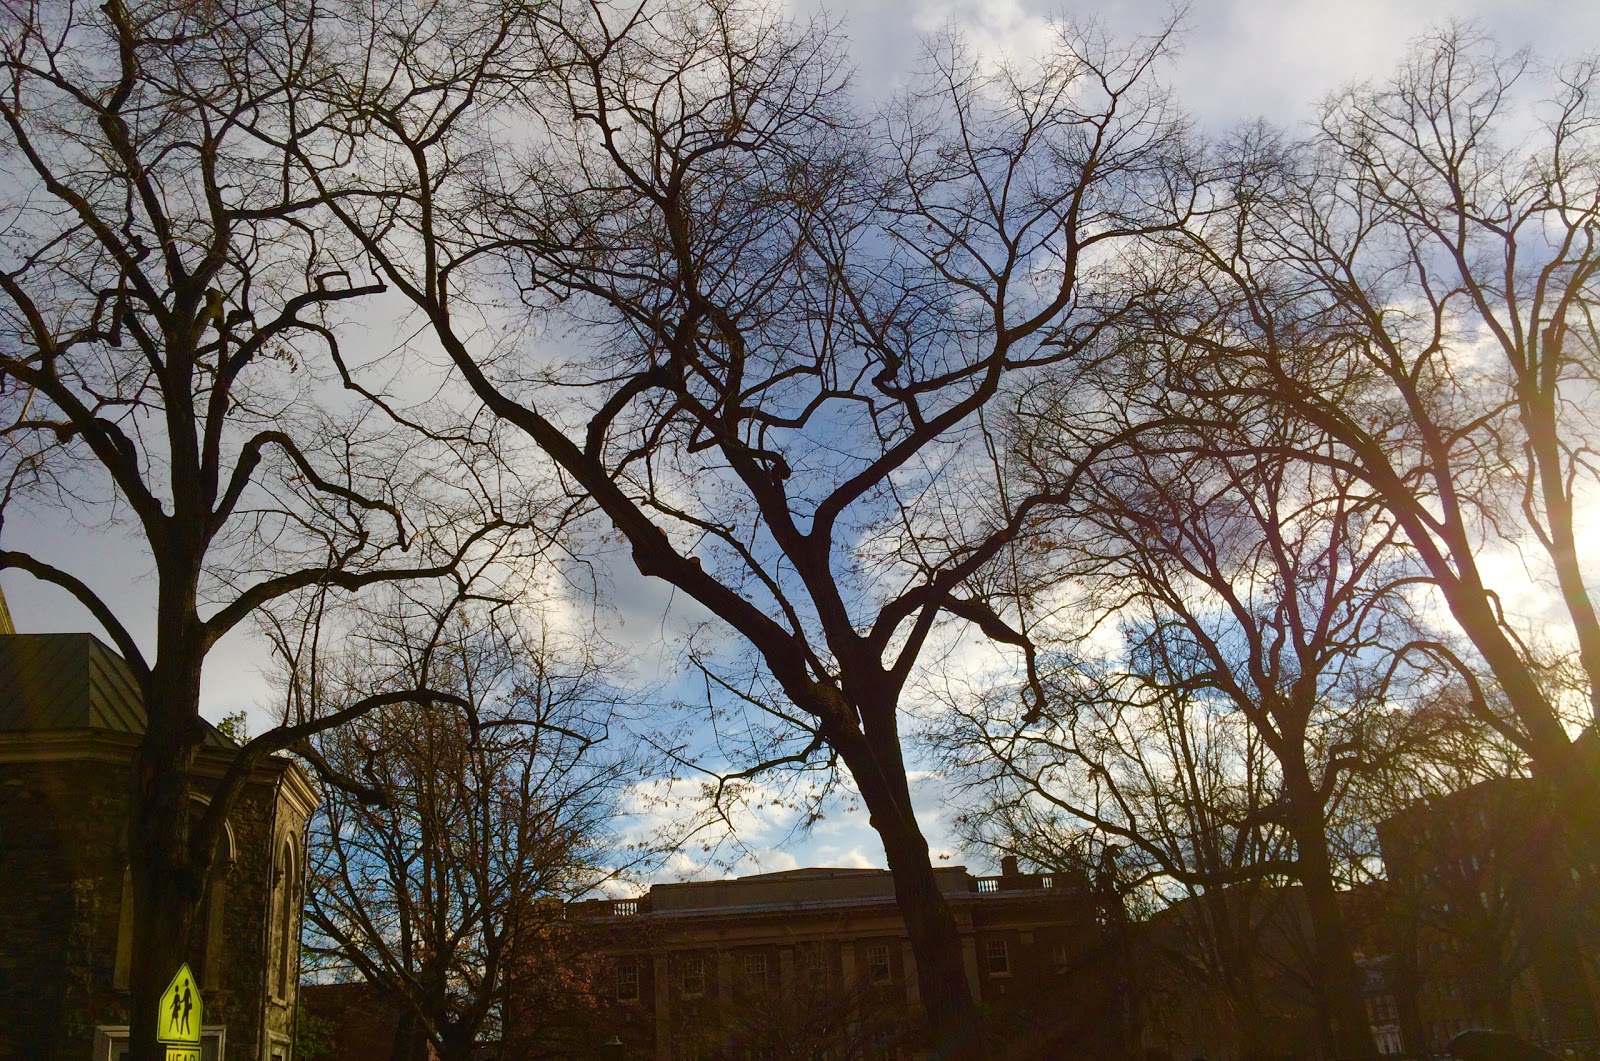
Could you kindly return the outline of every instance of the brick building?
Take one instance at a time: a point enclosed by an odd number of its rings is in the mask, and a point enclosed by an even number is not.
[[[1322,1058],[1316,988],[1307,960],[1311,952],[1309,917],[1301,887],[1256,883],[1213,889],[1172,903],[1138,926],[1132,956],[1141,1046],[1146,1056],[1160,1059]]]
[[[658,885],[638,900],[593,900],[570,905],[568,917],[591,926],[600,941],[606,979],[599,1030],[622,1039],[627,1057],[675,1061],[753,1057],[913,1058],[922,1056],[918,1038],[918,976],[888,871],[874,869],[804,869],[717,881]],[[1009,857],[998,877],[974,877],[961,867],[938,868],[935,876],[957,919],[967,977],[1008,1057],[1110,1056],[1119,1024],[1115,977],[1105,975],[1103,938],[1083,876],[1019,873]]]
[[[130,763],[144,728],[145,716],[131,672],[121,657],[88,634],[19,635],[0,631],[0,940],[0,1061],[50,1059],[112,1061],[126,1053],[131,926],[126,841]],[[289,1061],[297,980],[304,823],[318,800],[305,774],[289,761],[273,758],[257,767],[227,823],[226,849],[197,924],[188,959],[204,998],[204,1061]],[[210,726],[195,767],[200,793],[223,774],[236,745]]]
[[[1454,1035],[1471,1028],[1495,1029],[1575,1052],[1567,1056],[1597,1057],[1596,1013],[1600,1011],[1600,902],[1581,882],[1595,879],[1597,868],[1576,866],[1552,799],[1530,778],[1502,778],[1422,801],[1377,825],[1386,877],[1340,893],[1341,911],[1357,959],[1373,1041],[1382,1056],[1441,1056]],[[1299,886],[1258,885],[1219,889],[1175,903],[1141,926],[1134,962],[1142,1043],[1149,1056],[1171,1058],[1315,1058],[1329,1056],[1318,1043],[1317,981],[1308,912]],[[1217,953],[1228,945],[1249,964],[1249,1006],[1227,995]]]
[[[1377,827],[1387,874],[1383,927],[1399,1017],[1409,1050],[1437,1050],[1457,1032],[1472,1027],[1496,1028],[1547,1042],[1600,1036],[1600,978],[1596,977],[1600,946],[1599,903],[1583,882],[1595,880],[1595,868],[1574,865],[1573,846],[1548,793],[1532,778],[1501,778],[1415,804]]]
[[[300,985],[299,999],[308,1032],[297,1045],[301,1051],[300,1061],[314,1058],[318,1061],[393,1061],[412,1058],[427,1059],[431,1056],[426,1040],[416,1035],[407,1035],[408,1025],[398,1004],[381,996],[366,982],[306,983]]]

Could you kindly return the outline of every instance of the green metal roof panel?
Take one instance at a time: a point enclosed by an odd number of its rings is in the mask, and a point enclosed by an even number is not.
[[[146,730],[146,716],[138,687],[130,667],[122,657],[88,633],[0,634],[0,731],[78,729],[91,729],[140,735]],[[206,722],[205,746],[227,749],[238,746]]]
[[[92,713],[90,708],[89,645],[95,638],[86,634],[35,634],[0,636],[0,730],[37,730],[91,728]]]
[[[142,703],[142,698],[130,668],[123,658],[91,636],[87,653],[87,681],[91,727],[119,732],[144,733],[147,718]]]

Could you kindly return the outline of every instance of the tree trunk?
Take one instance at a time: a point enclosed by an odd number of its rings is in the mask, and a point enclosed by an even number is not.
[[[1492,596],[1484,586],[1474,567],[1459,575],[1437,552],[1424,557],[1453,617],[1484,660],[1508,702],[1516,719],[1522,723],[1527,742],[1525,748],[1536,769],[1559,774],[1566,763],[1571,742],[1552,703],[1542,690],[1526,658],[1509,637],[1494,606]],[[1407,531],[1422,532],[1427,528],[1407,524]]]
[[[1329,1041],[1337,1058],[1377,1058],[1362,991],[1362,975],[1355,963],[1338,906],[1322,816],[1313,803],[1303,765],[1297,771],[1285,763],[1285,782],[1293,805],[1287,820],[1297,848],[1299,871],[1312,930],[1315,973],[1327,1017]]]
[[[418,1032],[416,1015],[406,1006],[401,1012],[397,1021],[395,1033],[391,1049],[391,1061],[419,1061],[418,1043],[424,1039]],[[423,1050],[420,1057],[425,1058],[427,1051]]]
[[[1417,899],[1409,894],[1399,901],[1392,878],[1389,885],[1388,917],[1393,919],[1388,932],[1392,960],[1397,974],[1391,976],[1391,985],[1395,999],[1404,1050],[1414,1054],[1425,1054],[1431,1046],[1420,1011],[1420,988],[1423,978],[1417,920],[1420,916]]]
[[[184,960],[189,932],[193,921],[193,906],[185,901],[177,874],[168,871],[165,859],[157,852],[136,853],[141,844],[153,846],[159,833],[171,830],[164,816],[147,815],[133,823],[134,836],[131,875],[133,888],[130,981],[130,1061],[162,1061],[165,1053],[157,1042],[159,1001],[162,994]]]
[[[1568,746],[1564,760],[1554,769],[1542,769],[1535,763],[1535,776],[1548,786],[1553,795],[1551,802],[1558,810],[1557,844],[1565,856],[1566,866],[1557,872],[1569,874],[1574,870],[1578,905],[1577,915],[1592,929],[1600,927],[1600,856],[1600,730],[1590,729]]]
[[[130,1061],[163,1061],[165,1052],[157,1041],[160,997],[186,957],[192,928],[202,903],[211,858],[194,859],[190,842],[192,770],[199,742],[200,651],[189,651],[182,612],[164,600],[158,630],[158,662],[141,691],[147,718],[146,732],[133,762],[128,835],[130,870],[133,891],[130,978]],[[168,593],[172,580],[162,577],[162,589]]]
[[[1196,926],[1197,938],[1213,965],[1232,1018],[1243,1061],[1259,1061],[1268,1056],[1265,1024],[1258,989],[1258,962],[1262,959],[1252,941],[1256,939],[1253,924],[1260,898],[1255,885],[1242,884],[1232,887],[1208,887],[1198,899],[1208,923]]]
[[[189,860],[189,767],[195,751],[153,726],[138,754],[133,769],[133,790],[129,830],[130,873],[133,891],[130,978],[130,1061],[161,1061],[165,1054],[157,1042],[159,998],[185,959],[192,927],[200,905],[203,875]]]
[[[860,752],[853,746],[850,754],[841,753],[855,778],[873,826],[882,840],[896,895],[917,966],[918,989],[932,1037],[932,1056],[945,1061],[987,1058],[979,1012],[966,977],[961,942],[953,912],[938,887],[926,842],[914,815],[897,739],[891,748],[866,749],[869,761],[859,761]]]
[[[1480,967],[1477,975],[1465,986],[1469,1007],[1469,1017],[1475,1025],[1512,1033],[1517,1032],[1512,999],[1514,976],[1502,966],[1492,966],[1487,968]]]
[[[1243,980],[1238,976],[1224,976],[1224,987],[1233,1019],[1243,1061],[1261,1061],[1270,1056],[1269,1052],[1264,1018],[1252,972],[1246,974]]]
[[[1536,780],[1539,808],[1552,808],[1521,819],[1528,838],[1521,849],[1527,853],[1521,921],[1531,969],[1537,982],[1549,1034],[1557,1038],[1586,1038],[1600,1032],[1585,970],[1584,946],[1596,939],[1597,913],[1594,894],[1595,839],[1593,827],[1596,803],[1600,798],[1592,770],[1585,770],[1582,755],[1589,741],[1574,742],[1564,778]]]
[[[1546,516],[1547,548],[1573,628],[1579,660],[1588,681],[1591,724],[1600,725],[1600,623],[1579,556],[1574,513],[1574,497],[1568,486],[1568,470],[1562,466],[1563,449],[1554,387],[1537,387],[1532,379],[1525,379],[1519,389],[1522,418],[1528,436]],[[1559,324],[1553,324],[1542,334],[1546,346],[1542,357],[1559,364],[1566,332]]]

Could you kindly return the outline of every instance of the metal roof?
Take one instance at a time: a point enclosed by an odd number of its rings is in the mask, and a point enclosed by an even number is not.
[[[147,718],[132,670],[121,656],[88,633],[0,634],[0,731],[87,729],[143,735]],[[220,749],[237,746],[207,723],[206,745]]]

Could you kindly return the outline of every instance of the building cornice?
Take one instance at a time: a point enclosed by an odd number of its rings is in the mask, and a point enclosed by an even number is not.
[[[320,796],[306,771],[292,760],[277,758],[272,760],[282,772],[282,791],[300,813],[303,818],[311,815],[321,803]]]
[[[139,746],[141,738],[135,735],[92,729],[0,731],[0,762],[13,763],[66,761],[128,762]]]
[[[142,740],[140,735],[96,729],[0,731],[0,763],[99,762],[123,765],[131,761]],[[306,772],[292,761],[281,757],[266,757],[252,769],[248,781],[271,784],[283,779],[283,790],[300,811],[308,816],[321,802]],[[233,760],[233,752],[203,747],[197,753],[193,773],[196,778],[219,781]]]

